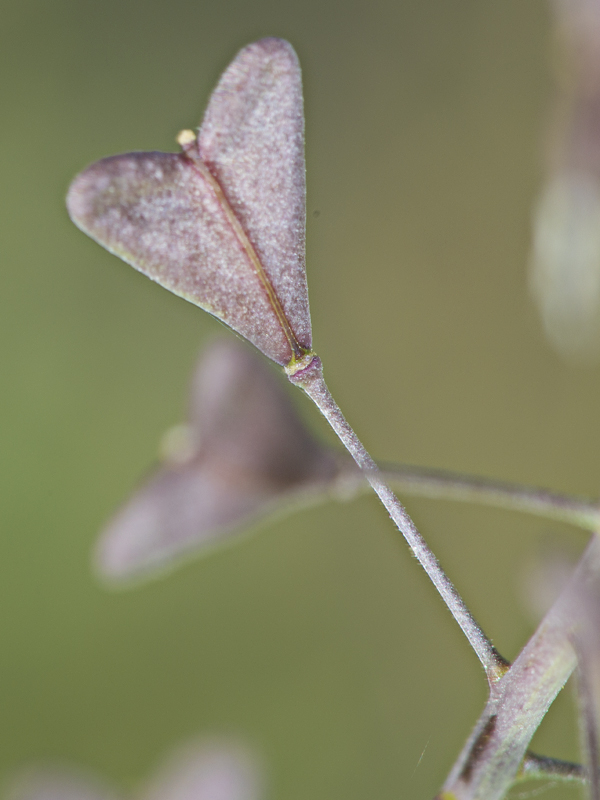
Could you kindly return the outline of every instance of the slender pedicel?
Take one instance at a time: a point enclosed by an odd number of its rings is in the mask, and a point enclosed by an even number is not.
[[[506,671],[509,665],[497,651],[475,620],[452,583],[429,548],[401,503],[384,481],[376,465],[344,417],[324,382],[320,358],[314,355],[306,367],[287,371],[290,381],[303,389],[317,406],[364,474],[409,545],[412,551],[432,581],[482,663],[491,688]]]
[[[586,783],[586,769],[580,764],[543,756],[528,751],[525,757],[520,769],[515,778],[515,782],[523,782],[527,780],[535,780],[550,779],[557,782],[566,783]]]
[[[491,686],[508,667],[473,618],[398,500],[377,472],[377,468],[341,414],[323,382],[319,359],[312,353],[312,337],[305,269],[305,206],[304,125],[300,67],[290,43],[277,39],[264,39],[244,48],[224,72],[210,100],[198,133],[183,131],[177,139],[184,153],[132,153],[101,160],[80,173],[70,187],[66,202],[72,219],[82,230],[152,279],[213,314],[286,370],[291,381],[305,389],[322,411],[375,490],[464,631],[485,668]]]
[[[379,471],[384,480],[406,493],[430,498],[482,504],[530,514],[567,523],[589,530],[596,530],[600,524],[600,504],[596,501],[575,497],[541,488],[525,486],[447,471],[379,462]]]

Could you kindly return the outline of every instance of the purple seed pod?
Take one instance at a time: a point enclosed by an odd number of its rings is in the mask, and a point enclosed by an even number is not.
[[[137,152],[101,159],[76,176],[67,195],[67,209],[75,224],[109,250],[169,290],[210,312],[283,367],[302,360],[311,350],[311,327],[305,271],[305,184],[303,104],[300,67],[292,46],[283,40],[268,37],[243,49],[223,74],[211,98],[197,137],[190,131],[183,131],[178,137],[183,153]]]
[[[128,578],[158,567],[162,567],[190,552],[212,547],[265,514],[320,497],[334,484],[340,472],[343,457],[316,442],[297,414],[286,389],[259,356],[237,341],[217,340],[202,355],[192,380],[188,425],[175,428],[167,437],[163,463],[149,481],[142,486],[115,516],[102,534],[96,550],[96,564],[100,575],[111,580]]]

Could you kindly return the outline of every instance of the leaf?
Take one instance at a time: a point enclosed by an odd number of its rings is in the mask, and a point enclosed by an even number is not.
[[[169,563],[191,551],[213,546],[256,519],[289,503],[320,495],[332,486],[340,471],[341,457],[317,443],[299,419],[287,393],[259,357],[237,342],[217,341],[205,352],[198,365],[192,383],[189,425],[171,440],[165,462],[116,515],[102,535],[98,544],[96,562],[101,575],[112,580],[126,578]]]
[[[243,49],[222,76],[212,96],[197,138],[190,132],[179,134],[184,153],[131,153],[100,160],[75,177],[66,199],[70,216],[81,229],[113,253],[170,290],[210,312],[282,366],[301,360],[311,349],[311,330],[305,270],[305,177],[303,132],[304,126],[300,68],[293,47],[281,39],[266,38]]]

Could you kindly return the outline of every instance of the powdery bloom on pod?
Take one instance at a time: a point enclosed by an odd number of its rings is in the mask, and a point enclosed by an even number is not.
[[[302,360],[311,350],[311,330],[305,270],[305,184],[303,104],[300,67],[294,49],[286,41],[268,37],[244,48],[223,74],[211,98],[197,137],[189,130],[178,137],[183,153],[137,152],[101,159],[76,176],[67,196],[67,209],[74,223],[103,246],[168,289],[210,312],[283,367]]]
[[[321,496],[338,479],[343,458],[317,442],[301,422],[286,391],[262,359],[242,344],[234,341],[217,340],[206,350],[198,364],[192,382],[188,425],[177,427],[167,436],[162,465],[146,484],[141,487],[116,515],[102,534],[96,550],[96,567],[103,577],[114,580],[125,579],[167,565],[190,552],[213,546],[263,515],[291,504]]]

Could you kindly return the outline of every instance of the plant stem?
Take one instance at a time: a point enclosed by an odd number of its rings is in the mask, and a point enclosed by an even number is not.
[[[600,745],[600,581],[595,585],[591,583],[579,585],[576,606],[577,615],[573,617],[571,631],[571,641],[576,653],[578,665],[577,674],[577,683],[579,707],[580,731],[588,778],[588,795],[591,800],[600,800],[600,765],[599,761]]]
[[[572,577],[508,672],[497,682],[495,694],[489,700],[475,728],[453,768],[439,797],[456,800],[501,800],[514,781],[530,741],[551,704],[576,666],[576,658],[571,641],[574,622],[580,612],[580,591],[582,586],[600,590],[600,538],[595,533]]]
[[[384,480],[406,493],[436,499],[441,499],[484,504],[511,510],[524,512],[572,524],[585,529],[594,530],[600,528],[600,503],[570,496],[535,487],[522,486],[453,472],[402,465],[379,463],[380,474]]]
[[[592,669],[595,665],[586,663],[588,654],[580,651],[575,643],[578,661],[577,677],[580,727],[581,731],[582,748],[585,754],[585,762],[587,766],[587,775],[589,786],[589,794],[590,800],[600,800],[600,775],[598,754],[599,746],[597,711],[596,704],[598,687],[593,685],[597,680],[597,670]],[[590,635],[595,636],[597,631],[591,631]]]
[[[314,355],[308,365],[289,374],[290,380],[304,390],[317,406],[362,471],[409,545],[412,551],[437,589],[483,665],[491,688],[506,671],[509,665],[499,654],[473,617],[452,583],[443,570],[401,503],[384,481],[376,465],[344,417],[324,382],[320,359]]]
[[[520,782],[528,780],[535,780],[550,779],[555,781],[577,783],[582,784],[586,782],[586,769],[580,764],[538,755],[528,751],[519,771],[515,777],[515,782]]]

